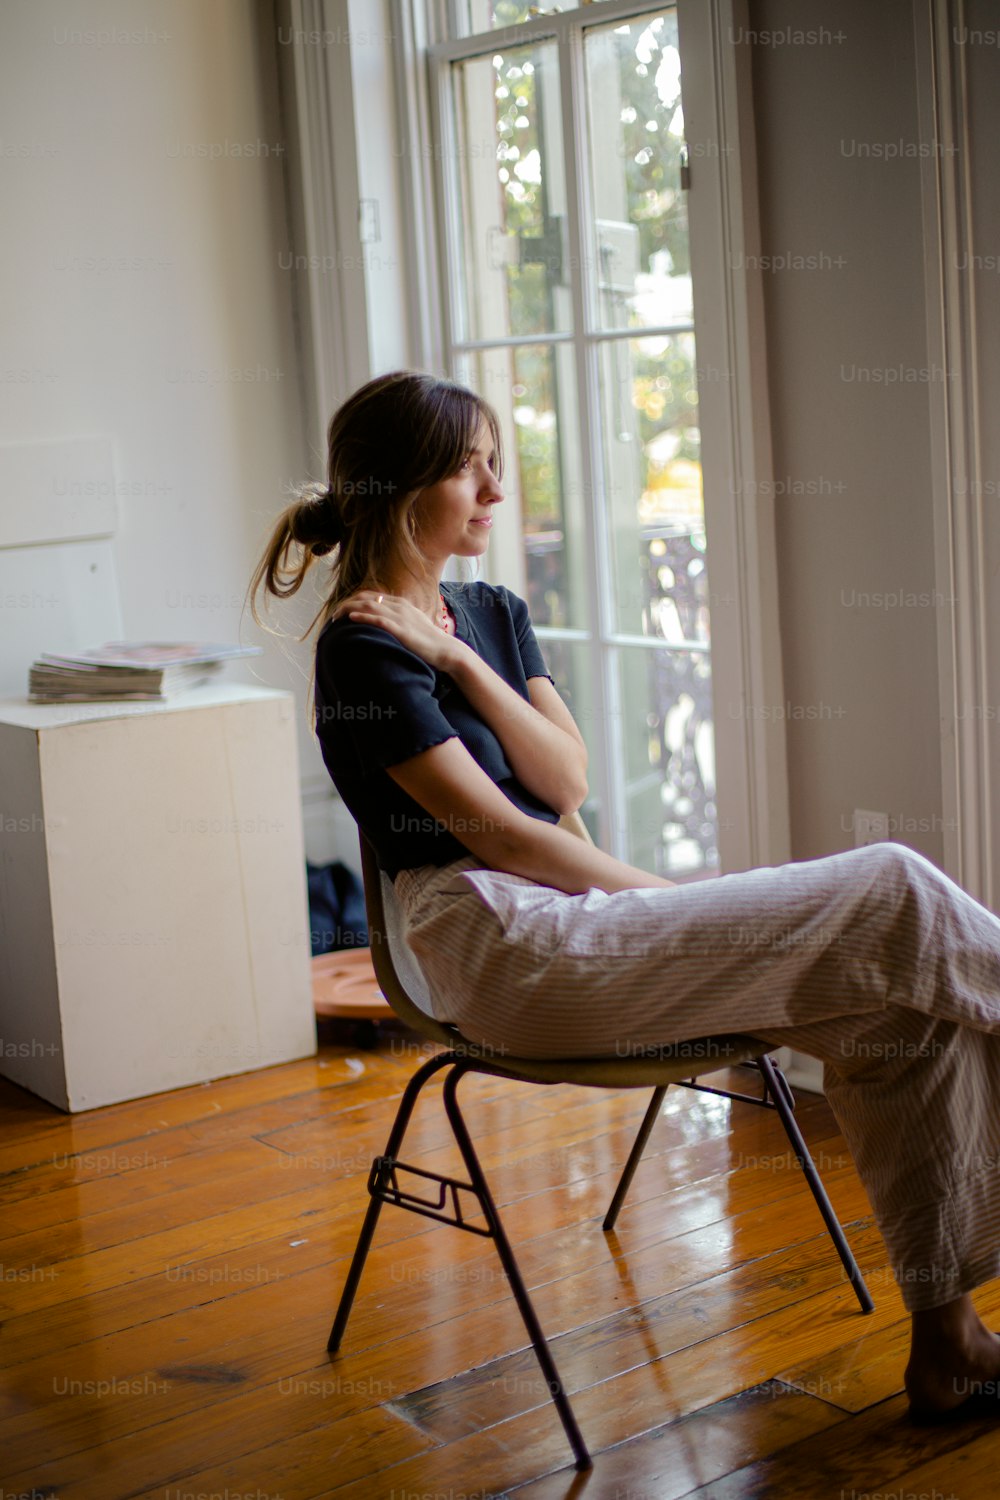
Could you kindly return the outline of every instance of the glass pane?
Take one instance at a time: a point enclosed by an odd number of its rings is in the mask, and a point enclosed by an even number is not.
[[[693,319],[686,198],[680,180],[684,133],[676,13],[673,9],[624,24],[586,30],[585,49],[590,149],[590,176],[594,221],[590,227],[598,306],[592,314],[601,329],[690,325]]]
[[[638,647],[618,648],[622,691],[629,862],[669,878],[693,878],[718,873],[719,866],[710,659],[707,651],[682,651]]]
[[[456,0],[455,7],[458,25],[457,36],[463,38],[485,30],[522,24],[536,15],[540,8],[535,0]],[[558,8],[565,12],[575,8],[571,1]],[[580,0],[580,4],[602,4],[602,0]],[[544,6],[540,9],[556,8]]]
[[[451,65],[455,112],[460,235],[458,275],[461,291],[456,311],[457,339],[464,341],[569,330],[571,323],[569,265],[566,244],[566,206],[557,50],[553,42],[506,47],[500,52]]]
[[[708,592],[694,338],[691,333],[603,343],[600,354],[603,453],[614,628],[619,633],[655,637],[671,643],[709,640]]]
[[[586,643],[541,639],[540,645],[560,694],[572,713],[586,743],[591,771],[599,763],[598,758],[603,752],[601,727],[595,702],[593,676],[591,669],[590,647]],[[591,791],[580,812],[595,843],[599,840],[598,822],[600,803],[596,791],[597,776],[590,774]]]
[[[485,397],[498,410],[503,430],[505,464],[503,482],[506,499],[500,513],[518,508],[523,541],[525,595],[534,625],[587,629],[584,538],[587,521],[580,467],[581,445],[577,413],[572,350],[567,346],[546,344],[468,351],[457,361],[457,378]],[[518,524],[512,517],[506,525]]]

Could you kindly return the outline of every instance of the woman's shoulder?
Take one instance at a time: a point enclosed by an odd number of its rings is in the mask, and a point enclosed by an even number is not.
[[[422,675],[433,672],[426,662],[389,631],[378,626],[350,619],[346,614],[327,621],[318,633],[315,650],[318,671],[340,675],[371,675],[395,678],[401,673],[411,674],[415,671]]]
[[[345,614],[335,618],[328,619],[321,628],[316,638],[315,646],[317,654],[322,655],[331,651],[335,645],[347,640],[356,634],[357,622],[350,620]]]

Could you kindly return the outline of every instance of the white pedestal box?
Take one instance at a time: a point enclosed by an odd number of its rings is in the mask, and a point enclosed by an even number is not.
[[[175,696],[166,703],[34,705],[24,700],[0,700],[0,1073],[68,1112],[84,1110],[312,1055],[316,1050],[294,699],[290,693],[239,685],[205,686]]]

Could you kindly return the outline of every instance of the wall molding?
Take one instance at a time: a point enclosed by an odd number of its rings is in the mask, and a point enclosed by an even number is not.
[[[964,48],[951,42],[956,29],[965,27],[965,0],[923,0],[915,7],[918,102],[921,141],[937,148],[922,160],[928,365],[946,372],[940,382],[928,381],[937,591],[944,601],[938,611],[938,641],[944,869],[967,891],[989,907],[997,894],[990,831],[993,796],[989,734],[985,714],[968,713],[969,707],[988,703],[988,639],[975,285],[971,272],[959,270],[960,257],[968,267],[973,250],[970,135]]]
[[[275,0],[282,107],[290,154],[287,175],[292,265],[288,270],[294,275],[307,441],[322,474],[325,463],[325,434],[330,415],[345,397],[370,376],[370,358],[364,261],[359,222],[360,186],[354,88],[349,46],[309,39],[349,36],[351,23],[349,0]]]

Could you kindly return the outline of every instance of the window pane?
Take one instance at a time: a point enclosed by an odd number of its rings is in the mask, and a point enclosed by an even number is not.
[[[532,18],[532,11],[537,12],[539,8],[535,0],[456,0],[455,7],[458,23],[457,37],[465,37],[485,30],[521,24]],[[564,11],[572,10],[574,6],[571,1],[560,8]],[[579,0],[586,5],[601,3],[601,0]]]
[[[587,628],[584,534],[587,523],[580,467],[581,446],[577,416],[572,349],[565,345],[537,344],[466,352],[458,361],[457,376],[491,402],[499,414],[503,430],[505,465],[503,480],[505,500],[500,519],[504,527],[518,524],[509,511],[519,507],[523,544],[524,591],[533,622],[540,626]]]
[[[604,342],[600,350],[602,427],[615,630],[620,633],[657,637],[670,642],[709,640],[708,596],[694,336],[684,334]]]
[[[624,726],[627,819],[630,862],[669,878],[700,876],[718,872],[718,849],[710,659],[708,653],[637,647],[619,648]]]
[[[568,258],[565,247],[566,216],[557,49],[551,41],[532,46],[505,46],[501,52],[451,65],[456,124],[461,235],[458,275],[461,284],[457,336],[462,341],[569,330],[571,323]]]
[[[590,171],[594,221],[591,228],[598,306],[593,314],[600,329],[686,325],[693,321],[686,198],[680,182],[683,123],[676,15],[673,8],[620,26],[587,28],[585,50],[590,137]]]
[[[641,17],[612,23],[596,4],[578,10],[582,68],[564,80],[587,118],[584,192],[573,197],[587,213],[577,225],[593,305],[580,326],[573,317],[566,174],[576,171],[575,147],[562,139],[559,52],[550,35],[529,43],[519,29],[530,8],[518,0],[455,0],[448,8],[463,35],[477,33],[483,56],[446,62],[455,129],[451,175],[448,293],[453,373],[496,406],[504,431],[506,501],[491,548],[491,573],[524,594],[558,687],[589,744],[595,798],[582,809],[595,838],[598,798],[609,797],[626,825],[613,831],[614,845],[637,865],[680,880],[718,873],[708,584],[686,197],[680,183],[684,128],[676,15],[670,3]],[[596,536],[599,579],[607,582],[607,599],[596,596],[587,562]],[[581,379],[595,422],[582,422],[577,400]],[[583,469],[593,475],[597,493],[585,492]],[[564,630],[585,639],[557,639]]]
[[[587,746],[590,767],[594,767],[603,751],[602,739],[603,727],[598,720],[590,652],[591,648],[585,643],[542,638],[540,645],[560,694],[572,713]],[[580,811],[595,842],[599,839],[598,821],[600,804],[596,791],[596,778],[591,774],[589,795]]]

